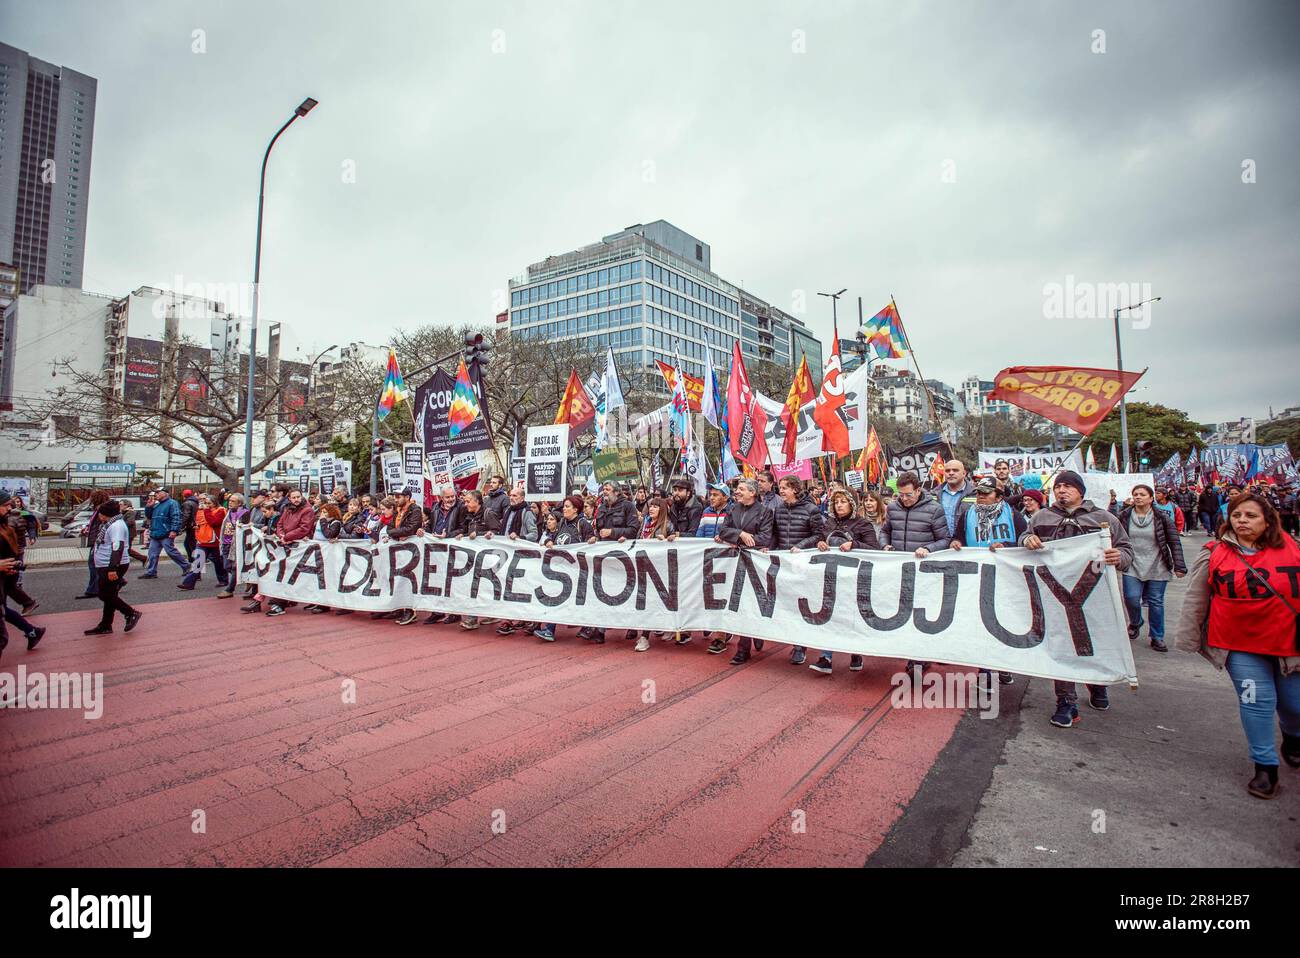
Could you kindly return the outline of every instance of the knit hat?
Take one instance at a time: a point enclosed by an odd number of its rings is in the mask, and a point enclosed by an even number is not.
[[[1038,490],[1025,490],[1022,494],[1022,499],[1033,499],[1042,508],[1045,504],[1045,499],[1042,492]]]
[[[1070,470],[1066,470],[1057,474],[1053,482],[1053,487],[1061,485],[1065,485],[1072,486],[1079,490],[1081,495],[1086,494],[1086,487],[1083,480],[1077,472]]]

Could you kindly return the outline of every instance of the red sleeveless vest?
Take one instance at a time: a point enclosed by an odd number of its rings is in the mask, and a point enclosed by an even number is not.
[[[1247,567],[1252,568],[1295,608],[1300,610],[1300,547],[1288,536],[1284,536],[1283,548],[1265,549],[1253,555],[1245,556],[1226,543],[1213,544],[1208,574],[1211,596],[1208,627],[1208,644],[1213,647],[1273,656],[1298,656],[1296,616],[1281,600],[1265,589],[1255,576],[1247,574]]]

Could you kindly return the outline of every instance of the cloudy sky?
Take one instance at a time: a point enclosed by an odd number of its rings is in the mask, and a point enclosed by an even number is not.
[[[1296,294],[1300,269],[1300,6],[1290,2],[1099,3],[638,2],[91,2],[8,0],[0,9],[0,38],[33,54],[99,79],[84,286],[116,295],[141,285],[228,284],[251,280],[258,169],[266,140],[307,94],[322,104],[281,138],[271,163],[263,263],[263,319],[284,321],[317,348],[357,340],[380,344],[399,327],[492,320],[509,279],[546,255],[574,249],[630,224],[664,218],[711,243],[715,272],[802,317],[829,341],[830,311],[815,292],[848,287],[842,316],[897,300],[926,376],[952,382],[1015,364],[1114,365],[1113,329],[1102,308],[1069,301],[1054,315],[1051,283],[1085,290],[1115,284],[1164,298],[1142,322],[1124,324],[1125,367],[1151,367],[1135,398],[1175,405],[1207,422],[1299,404]],[[1256,182],[1242,183],[1248,159]]]

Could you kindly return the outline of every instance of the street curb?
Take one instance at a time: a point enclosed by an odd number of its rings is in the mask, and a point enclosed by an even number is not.
[[[999,687],[999,718],[984,720],[972,708],[961,718],[952,736],[928,772],[910,803],[863,866],[869,868],[919,867],[949,867],[960,850],[968,843],[967,837],[983,797],[990,786],[996,766],[1001,763],[1005,743],[1021,731],[1021,704],[1031,681],[1041,681],[1018,675],[1014,686]]]

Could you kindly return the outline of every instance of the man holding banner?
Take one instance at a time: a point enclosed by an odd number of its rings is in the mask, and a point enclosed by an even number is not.
[[[1020,544],[1032,550],[1043,549],[1046,542],[1086,535],[1099,530],[1109,530],[1110,546],[1104,550],[1101,557],[1104,562],[1122,572],[1133,562],[1133,552],[1124,529],[1118,518],[1084,498],[1085,484],[1077,472],[1066,470],[1057,475],[1052,491],[1054,500],[1053,505],[1034,514]],[[1050,720],[1054,726],[1070,728],[1080,721],[1077,705],[1077,688],[1075,683],[1056,680],[1057,710]],[[1089,567],[1071,591],[1053,579],[1047,582],[1053,593],[1091,591],[1101,579],[1101,573]],[[1106,686],[1089,684],[1089,706],[1102,711],[1110,709]],[[1079,654],[1090,654],[1090,649],[1078,648]]]

